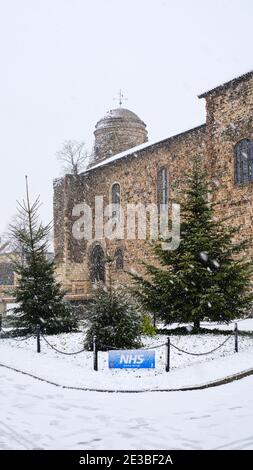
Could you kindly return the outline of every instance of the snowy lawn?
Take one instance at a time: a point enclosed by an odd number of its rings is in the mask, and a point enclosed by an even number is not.
[[[61,385],[114,390],[158,390],[156,393],[147,392],[138,394],[104,393],[89,391],[68,390],[42,382],[17,372],[0,367],[1,394],[0,435],[0,449],[146,449],[253,449],[252,422],[253,417],[252,376],[229,384],[205,390],[174,392],[158,392],[164,388],[174,388],[205,383],[253,367],[253,338],[242,336],[239,340],[239,353],[234,353],[234,338],[229,339],[222,348],[209,356],[192,357],[171,350],[172,371],[167,374],[164,369],[165,348],[156,349],[158,368],[154,370],[109,370],[107,366],[107,353],[100,353],[99,372],[92,370],[92,353],[85,352],[75,356],[64,356],[53,350],[43,341],[41,354],[36,353],[36,338],[18,342],[13,339],[0,339],[0,363],[28,372]],[[181,348],[197,352],[211,350],[227,338],[222,335],[210,335],[171,336],[171,341]],[[73,333],[47,337],[52,344],[61,350],[74,351],[82,349],[84,333]],[[151,339],[145,339],[146,345],[164,344],[166,338],[163,334]],[[253,330],[253,320],[246,320],[249,332]],[[242,321],[239,329],[244,329]]]
[[[101,389],[118,390],[128,389],[132,390],[157,389],[199,384],[220,378],[253,367],[252,355],[253,351],[253,337],[241,336],[239,340],[239,354],[234,353],[234,337],[229,338],[223,346],[212,354],[201,356],[190,356],[171,348],[171,372],[165,373],[165,363],[166,347],[162,346],[156,349],[156,369],[129,369],[121,370],[108,368],[108,352],[99,352],[99,372],[94,372],[93,367],[93,353],[85,351],[78,355],[67,356],[59,353],[52,349],[42,340],[41,344],[42,348],[39,355],[36,351],[36,338],[31,338],[24,341],[16,341],[12,339],[0,339],[0,362],[60,384]],[[171,336],[171,342],[182,349],[196,353],[213,350],[227,338],[223,335],[210,335]],[[47,336],[48,341],[58,349],[66,352],[77,351],[83,348],[84,333],[72,333],[53,336]],[[164,335],[157,335],[156,337],[144,339],[145,346],[151,347],[165,343],[168,338]],[[253,320],[245,320],[248,330],[253,330]],[[240,322],[240,330],[244,329],[244,322]]]
[[[125,394],[114,394],[65,390],[40,382],[15,372],[0,368],[1,394],[0,449],[101,449],[197,449],[253,449],[252,421],[253,417],[253,398],[252,394],[253,376],[227,385],[205,390],[188,392]]]

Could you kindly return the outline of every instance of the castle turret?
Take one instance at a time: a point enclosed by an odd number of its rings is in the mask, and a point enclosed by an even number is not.
[[[147,135],[146,124],[133,112],[127,109],[119,107],[108,112],[105,117],[98,121],[95,127],[95,140],[92,159],[92,164],[97,163],[109,157],[139,145],[147,141]]]

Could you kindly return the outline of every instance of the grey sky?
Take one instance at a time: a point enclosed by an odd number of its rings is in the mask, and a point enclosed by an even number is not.
[[[128,99],[124,105],[138,114],[147,123],[150,140],[157,140],[202,123],[205,119],[204,101],[197,99],[197,94],[252,69],[253,21],[253,0],[24,0],[0,0],[0,49],[1,65],[0,88],[1,170],[0,190],[1,206],[0,233],[4,231],[11,218],[15,213],[16,199],[22,198],[24,193],[24,175],[29,174],[32,195],[40,194],[43,203],[42,214],[45,222],[52,218],[52,181],[61,172],[55,156],[65,139],[85,140],[89,149],[92,144],[95,123],[110,109],[118,104],[113,100],[121,87]]]

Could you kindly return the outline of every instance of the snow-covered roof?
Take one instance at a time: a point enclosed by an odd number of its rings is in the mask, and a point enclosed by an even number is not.
[[[204,98],[209,95],[215,92],[215,93],[220,91],[240,82],[252,77],[253,75],[253,70],[251,71],[246,73],[238,77],[228,81],[199,95],[198,94],[198,98]]]
[[[133,122],[137,124],[145,125],[143,121],[138,117],[138,115],[128,109],[119,107],[120,108],[113,109],[107,112],[107,114],[101,119],[97,122],[96,127],[95,125],[96,130],[106,128],[111,125],[112,125],[116,122],[124,123],[127,122]]]
[[[182,132],[178,134],[158,140],[151,142],[146,142],[140,145],[134,147],[125,151],[121,152],[106,159],[88,168],[85,172],[86,173],[106,165],[109,164],[113,163],[123,158],[133,156],[138,156],[134,154],[136,154],[143,150],[160,144],[170,140],[171,139],[177,138],[182,136],[188,133],[193,132],[205,127],[205,123],[201,125],[196,127]]]

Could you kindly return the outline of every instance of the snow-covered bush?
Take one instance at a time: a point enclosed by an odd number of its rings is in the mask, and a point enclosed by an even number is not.
[[[85,341],[85,345],[88,349],[92,349],[93,339],[96,336],[96,345],[98,350],[106,350],[111,348],[120,349],[141,347],[142,317],[137,306],[133,304],[128,292],[119,287],[116,289],[110,288],[108,289],[100,284],[94,292],[94,303],[91,304],[89,318],[87,321],[88,328]]]

